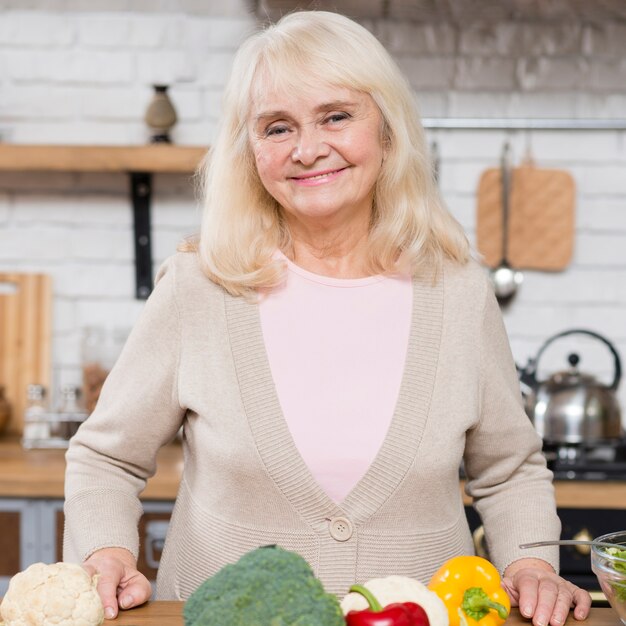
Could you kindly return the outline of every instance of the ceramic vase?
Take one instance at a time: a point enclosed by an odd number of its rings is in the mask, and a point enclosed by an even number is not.
[[[169,86],[163,85],[155,85],[153,96],[146,111],[144,119],[151,131],[151,142],[156,143],[171,143],[169,132],[177,121],[177,114],[167,92]]]

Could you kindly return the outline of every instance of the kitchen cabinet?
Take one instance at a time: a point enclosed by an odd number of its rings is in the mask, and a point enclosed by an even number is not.
[[[4,550],[0,550],[0,596],[5,592],[10,578],[13,574],[38,561],[53,562],[57,560],[55,556],[56,536],[55,514],[59,507],[62,511],[62,501],[53,501],[26,499],[0,498],[0,533]]]
[[[64,523],[63,499],[32,499],[0,498],[0,598],[6,591],[10,578],[16,573],[36,562],[54,563],[62,560],[63,529]],[[137,568],[154,584],[168,523],[174,502],[143,501],[144,513],[139,524],[140,540],[140,551]]]
[[[2,581],[20,569],[21,559],[23,552],[20,543],[23,532],[21,526],[21,522],[24,516],[22,512],[27,502],[23,500],[15,502],[0,500],[0,595],[2,595]]]

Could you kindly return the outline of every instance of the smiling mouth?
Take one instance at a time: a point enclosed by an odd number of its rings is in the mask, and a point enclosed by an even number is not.
[[[339,173],[347,169],[346,167],[342,168],[315,173],[308,175],[293,176],[291,179],[296,181],[303,182],[322,180],[330,178]]]

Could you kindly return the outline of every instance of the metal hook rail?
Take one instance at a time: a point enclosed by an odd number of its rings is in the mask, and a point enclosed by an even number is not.
[[[436,130],[478,130],[527,131],[541,130],[548,131],[626,131],[626,119],[555,118],[443,118],[423,117],[422,122],[424,128]]]

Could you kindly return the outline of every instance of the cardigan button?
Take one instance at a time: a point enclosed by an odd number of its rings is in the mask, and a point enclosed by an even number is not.
[[[348,519],[343,517],[339,517],[333,518],[329,521],[329,530],[331,537],[337,541],[343,542],[349,540],[353,533],[352,525]]]

